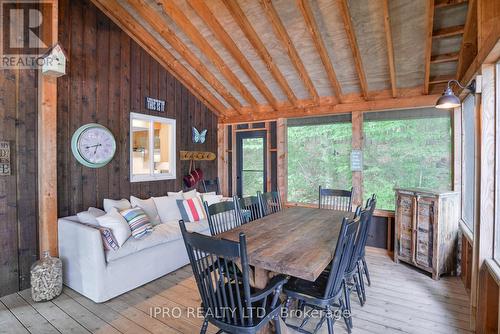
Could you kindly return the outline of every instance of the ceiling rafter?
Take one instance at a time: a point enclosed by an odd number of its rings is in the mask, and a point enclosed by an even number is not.
[[[436,0],[435,3],[434,7],[437,8],[441,8],[459,5],[467,2],[469,0]]]
[[[464,32],[464,25],[457,25],[459,26],[454,26],[440,29],[435,31],[433,31],[432,37],[435,38],[443,38],[450,37],[458,35],[462,35]]]
[[[312,38],[324,67],[325,67],[326,72],[333,89],[340,102],[342,102],[343,98],[341,87],[338,80],[330,58],[314,18],[314,15],[310,7],[308,0],[297,0],[297,4],[301,12],[305,22],[308,29],[311,34]]]
[[[187,2],[208,27],[209,27],[216,37],[225,47],[248,76],[253,83],[266,99],[270,105],[276,108],[276,100],[274,96],[262,79],[235,43],[231,37],[225,30],[210,10],[204,1],[194,0],[187,0]]]
[[[392,34],[390,18],[389,11],[389,7],[388,0],[383,0],[384,26],[385,35],[387,47],[387,51],[389,70],[391,86],[392,94],[393,98],[397,97],[397,90],[396,73],[394,57],[394,52]]]
[[[233,18],[254,48],[259,56],[265,64],[268,69],[269,70],[280,87],[286,95],[289,101],[296,106],[297,98],[288,83],[286,79],[274,62],[266,47],[250,23],[242,10],[236,1],[223,1],[223,3],[230,13]]]
[[[210,92],[206,89],[202,83],[190,72],[144,28],[122,7],[114,1],[96,0],[91,1],[110,18],[116,24],[163,66],[169,69],[174,76],[189,89],[191,93],[201,100],[205,104],[210,107],[215,114],[219,116],[225,116],[226,107]]]
[[[449,53],[431,56],[431,63],[435,64],[436,63],[441,63],[458,61],[459,56],[459,52],[451,52],[453,53]]]
[[[477,11],[477,0],[471,0],[468,5],[466,20],[464,28],[464,33],[461,46],[459,53],[459,57],[457,65],[456,76],[457,80],[461,80],[466,70],[465,66],[467,66],[471,63],[475,56],[477,52],[477,34],[474,33],[477,28],[477,16],[475,15]]]
[[[425,52],[424,57],[425,57],[424,62],[425,69],[424,70],[424,80],[423,93],[427,95],[429,91],[431,62],[432,45],[433,33],[434,9],[434,0],[427,0],[426,11],[427,15],[426,38]]]
[[[221,96],[240,114],[242,105],[239,102],[217,79],[177,36],[168,26],[159,13],[146,4],[143,0],[128,0],[128,2],[137,13],[174,49],[186,60],[193,69],[197,71],[200,76],[213,87],[216,92]]]
[[[179,8],[175,5],[173,1],[167,0],[159,0],[159,3],[165,12],[183,31],[216,67],[236,89],[247,102],[254,108],[258,108],[258,102],[234,73],[230,69],[219,55],[206,40],[197,29]]]
[[[346,33],[352,51],[356,69],[359,78],[362,95],[366,98],[368,98],[368,88],[367,81],[362,62],[361,56],[352,24],[350,13],[348,5],[347,0],[341,0],[341,12]]]
[[[313,84],[311,79],[302,61],[299,56],[297,51],[286,30],[278,14],[271,1],[272,0],[260,0],[260,3],[270,22],[274,30],[277,37],[286,49],[291,61],[298,73],[298,74],[313,100],[318,101],[319,97],[316,89]]]

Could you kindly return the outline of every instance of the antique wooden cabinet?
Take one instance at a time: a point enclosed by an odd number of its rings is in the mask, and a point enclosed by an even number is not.
[[[413,188],[396,188],[396,202],[394,256],[395,262],[404,261],[432,274],[433,279],[439,279],[440,275],[444,273],[454,274],[456,270],[456,262],[458,235],[458,227],[460,204],[460,192],[444,192]]]

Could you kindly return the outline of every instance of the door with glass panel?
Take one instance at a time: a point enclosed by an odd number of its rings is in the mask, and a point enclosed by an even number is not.
[[[266,131],[252,131],[250,132],[239,132],[237,135],[237,189],[238,196],[255,196],[258,191],[264,192],[266,188],[267,177],[266,172]]]

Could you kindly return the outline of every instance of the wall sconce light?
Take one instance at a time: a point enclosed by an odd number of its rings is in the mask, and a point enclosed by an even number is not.
[[[457,107],[461,105],[460,99],[454,94],[451,88],[451,83],[456,83],[460,87],[467,90],[472,93],[475,93],[476,87],[476,81],[474,80],[467,86],[463,86],[456,80],[450,80],[447,85],[447,87],[440,98],[437,101],[435,107],[441,109],[449,109]]]

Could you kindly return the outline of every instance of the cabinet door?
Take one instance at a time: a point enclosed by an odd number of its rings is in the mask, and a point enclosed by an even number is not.
[[[412,251],[413,239],[412,237],[413,233],[413,196],[400,194],[398,196],[398,214],[397,221],[399,229],[398,235],[399,245],[398,253],[400,259],[405,260],[411,262],[413,261]]]
[[[422,197],[418,199],[417,204],[416,241],[416,256],[415,260],[418,265],[431,269],[432,268],[433,246],[434,241],[433,239],[435,223],[434,222],[434,217],[435,199]]]

